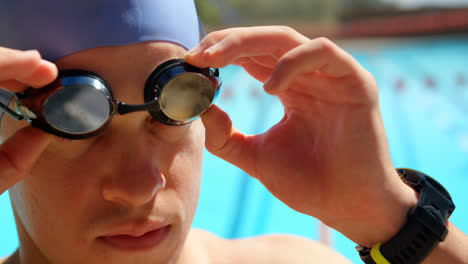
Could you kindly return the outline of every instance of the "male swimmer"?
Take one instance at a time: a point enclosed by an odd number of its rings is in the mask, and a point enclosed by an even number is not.
[[[199,197],[204,148],[238,167],[261,182],[275,196],[293,209],[319,219],[360,245],[363,256],[373,263],[395,263],[400,253],[394,250],[401,233],[408,238],[397,244],[411,243],[412,236],[448,229],[442,243],[428,234],[427,243],[409,253],[407,264],[424,258],[424,263],[468,263],[468,238],[447,220],[451,203],[443,193],[432,192],[426,187],[415,190],[399,178],[409,179],[410,171],[396,171],[391,161],[379,107],[378,88],[374,78],[346,52],[325,38],[309,39],[290,28],[279,26],[226,29],[211,33],[201,40],[197,15],[193,1],[111,0],[16,0],[2,2],[0,14],[0,82],[4,114],[1,121],[0,134],[4,140],[0,152],[0,194],[9,190],[19,237],[19,249],[1,263],[180,263],[350,263],[344,257],[323,245],[300,237],[281,235],[272,235],[232,240],[223,239],[204,231],[190,229]],[[235,129],[228,115],[212,102],[221,88],[217,68],[231,64],[238,65],[263,84],[266,92],[278,96],[284,107],[285,117],[264,134],[246,135]],[[430,200],[445,201],[440,210],[440,218],[420,217],[420,222],[433,221],[434,225],[426,230],[422,224],[411,222],[407,214],[426,202],[418,198],[417,192]],[[415,225],[416,234],[407,233],[409,224]],[[437,184],[424,180],[428,187]]]

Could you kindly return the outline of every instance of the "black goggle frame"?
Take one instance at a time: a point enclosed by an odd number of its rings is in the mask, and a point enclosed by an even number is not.
[[[32,125],[52,134],[62,137],[72,139],[85,139],[95,136],[103,131],[110,123],[114,114],[125,114],[138,111],[148,111],[154,119],[164,124],[171,125],[183,125],[191,122],[197,118],[201,114],[214,102],[220,91],[221,83],[219,76],[219,70],[211,68],[198,68],[187,63],[182,59],[174,59],[165,62],[158,66],[150,75],[146,82],[144,89],[144,104],[135,105],[131,105],[118,101],[114,100],[112,91],[106,81],[94,73],[82,70],[69,70],[61,71],[58,77],[55,81],[43,88],[38,89],[30,88],[21,93],[16,93],[17,100],[16,105],[17,114],[5,105],[0,102],[0,108],[17,120],[27,119]],[[44,112],[44,106],[49,97],[60,90],[73,85],[86,85],[94,88],[104,95],[109,105],[109,111],[107,119],[100,126],[93,130],[85,133],[75,133],[62,130],[55,127],[48,122]],[[192,74],[199,75],[209,81],[213,90],[210,96],[211,102],[201,111],[196,116],[185,119],[175,119],[168,116],[161,107],[160,103],[160,99],[164,92],[165,87],[174,79],[187,73]]]

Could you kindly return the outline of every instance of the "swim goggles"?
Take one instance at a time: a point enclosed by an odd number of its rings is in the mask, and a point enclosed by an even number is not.
[[[0,102],[0,108],[17,120],[25,119],[33,125],[49,133],[62,137],[72,139],[86,139],[97,135],[109,125],[114,114],[126,114],[139,111],[148,111],[155,120],[168,125],[184,125],[196,119],[211,106],[220,91],[221,83],[218,69],[210,68],[198,68],[187,63],[182,59],[173,59],[165,62],[158,66],[150,75],[146,82],[144,89],[144,104],[132,105],[117,101],[113,98],[112,91],[104,79],[91,72],[80,70],[69,70],[61,71],[55,81],[43,88],[38,89],[30,88],[21,93],[16,93],[17,100],[15,104],[16,112]]]

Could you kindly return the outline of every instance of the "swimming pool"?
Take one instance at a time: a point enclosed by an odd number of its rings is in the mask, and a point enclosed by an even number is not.
[[[457,207],[451,220],[463,231],[468,232],[468,205],[463,203],[467,196],[464,189],[468,184],[468,177],[464,176],[468,169],[468,69],[467,65],[468,55],[464,52],[468,44],[468,37],[446,37],[441,39],[424,39],[401,42],[397,40],[378,44],[352,45],[343,44],[358,60],[367,69],[375,76],[379,85],[382,111],[388,136],[393,161],[396,167],[408,167],[418,169],[436,177],[452,194]],[[318,239],[318,221],[312,218],[293,211],[273,197],[261,184],[233,166],[224,162],[206,152],[200,204],[193,226],[209,230],[223,237],[232,238],[268,233],[290,233]],[[282,107],[277,99],[263,92],[261,84],[250,77],[238,67],[227,67],[221,71],[224,88],[217,103],[230,114],[236,127],[247,134],[262,133],[282,118]],[[0,198],[0,225],[2,229],[0,239],[0,256],[9,254],[17,247],[18,243],[8,196],[4,193]],[[332,232],[332,246],[357,264],[360,261],[354,248],[355,244],[336,232]]]

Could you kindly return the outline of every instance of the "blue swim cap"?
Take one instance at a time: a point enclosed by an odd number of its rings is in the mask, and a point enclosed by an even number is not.
[[[202,32],[193,0],[51,0],[2,0],[0,10],[0,46],[22,50],[37,49],[43,58],[50,61],[55,61],[67,55],[86,49],[98,47],[129,44],[146,41],[166,41],[175,43],[189,49],[199,43]],[[6,92],[0,92],[0,101],[9,101],[12,93]],[[4,112],[0,111],[0,118]]]
[[[174,42],[188,49],[196,45],[200,39],[198,18],[193,0],[53,0],[5,0],[1,2],[0,15],[0,46],[22,50],[37,49],[45,60],[54,61],[66,55],[90,48],[105,46],[126,44],[154,40]]]

